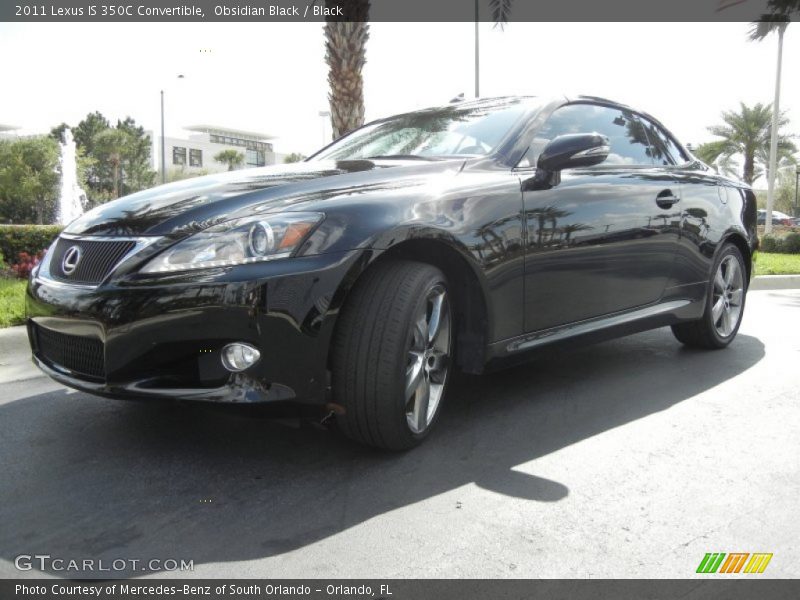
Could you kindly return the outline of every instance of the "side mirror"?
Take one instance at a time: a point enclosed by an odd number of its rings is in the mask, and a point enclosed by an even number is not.
[[[559,136],[549,142],[544,149],[538,159],[537,164],[538,169],[549,173],[553,173],[570,168],[588,167],[599,164],[606,160],[610,151],[609,141],[607,137],[597,133],[582,133],[578,134],[568,134]]]

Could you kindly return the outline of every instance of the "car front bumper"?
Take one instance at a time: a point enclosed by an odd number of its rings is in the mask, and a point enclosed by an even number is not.
[[[158,397],[231,403],[276,402],[324,403],[328,386],[327,359],[335,318],[353,271],[357,273],[361,252],[351,251],[253,264],[158,278],[127,278],[93,287],[67,285],[35,274],[27,289],[28,332],[35,364],[56,381],[96,395],[129,399]],[[221,365],[220,350],[230,342],[245,342],[258,348],[262,356],[256,364],[239,373],[231,373]]]

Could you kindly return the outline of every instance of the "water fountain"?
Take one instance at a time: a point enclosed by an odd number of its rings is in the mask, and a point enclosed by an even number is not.
[[[64,142],[60,144],[61,151],[60,164],[61,180],[57,211],[56,222],[64,226],[83,214],[86,202],[86,195],[83,189],[78,185],[77,176],[76,145],[71,131],[68,127],[63,134]]]

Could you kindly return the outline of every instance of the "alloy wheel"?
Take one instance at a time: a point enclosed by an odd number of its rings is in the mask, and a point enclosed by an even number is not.
[[[405,382],[406,414],[408,426],[413,433],[420,434],[430,425],[434,418],[442,398],[449,369],[451,345],[451,313],[446,291],[443,285],[437,284],[430,288],[419,312],[415,317],[413,325],[411,346],[408,353]]]
[[[722,338],[729,337],[735,330],[741,317],[744,294],[743,274],[738,260],[732,255],[728,255],[723,259],[718,267],[713,284],[712,309],[712,321],[717,332]]]

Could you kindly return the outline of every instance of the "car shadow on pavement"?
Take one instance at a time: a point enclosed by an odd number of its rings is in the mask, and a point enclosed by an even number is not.
[[[532,502],[558,502],[570,493],[560,482],[512,470],[516,466],[685,401],[749,369],[764,357],[764,345],[756,338],[742,335],[724,352],[687,351],[665,329],[545,358],[513,369],[482,376],[460,376],[454,380],[436,431],[422,446],[404,454],[387,454],[360,447],[332,434],[313,428],[291,428],[268,420],[206,410],[197,406],[150,405],[111,401],[61,390],[0,404],[1,498],[0,557],[12,563],[19,554],[42,554],[69,559],[119,559],[184,558],[197,564],[258,559],[301,548],[385,513],[470,484]],[[130,577],[149,572],[142,564],[109,573],[45,570],[61,577]]]
[[[768,296],[776,301],[778,306],[783,306],[791,308],[800,307],[800,298],[796,295],[778,291],[774,291],[772,292],[768,292]]]

